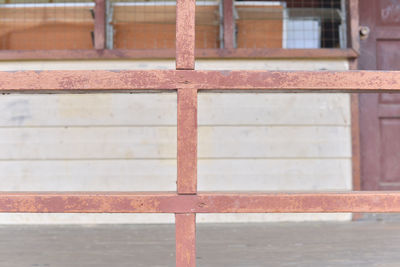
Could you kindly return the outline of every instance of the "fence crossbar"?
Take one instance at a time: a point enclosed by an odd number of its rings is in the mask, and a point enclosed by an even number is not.
[[[278,92],[335,92],[356,93],[367,92],[371,93],[400,92],[400,71],[394,71],[208,71],[186,70],[156,70],[134,71],[100,71],[34,71],[0,72],[0,92],[37,93],[57,92],[72,93],[100,91],[105,92],[122,92],[140,90],[167,90],[186,89],[209,90],[256,90]]]
[[[355,191],[347,192],[274,193],[262,192],[200,192],[194,195],[185,195],[174,192],[53,192],[42,193],[38,192],[0,192],[0,212],[64,213],[177,213],[181,214],[190,213],[316,213],[353,212],[382,212],[386,213],[395,212],[400,212],[400,192],[388,191]]]
[[[400,92],[400,72],[394,71],[233,71],[195,71],[195,0],[177,0],[176,21],[176,70],[116,71],[32,71],[0,72],[0,93],[76,93],[150,91],[176,90],[178,95],[178,119],[177,123],[178,149],[177,192],[0,192],[0,212],[71,213],[175,213],[176,235],[176,266],[195,266],[196,252],[196,213],[259,213],[342,212],[400,212],[400,192],[315,192],[311,193],[227,192],[197,192],[197,95],[200,90],[217,90],[226,92],[230,90],[266,92],[308,92],[381,93]],[[104,25],[100,25],[95,32],[97,37],[96,48],[104,48]],[[106,50],[90,52],[89,57],[96,57],[100,53],[112,57],[121,55],[108,55]],[[99,7],[96,13],[103,14],[104,10]],[[291,55],[297,52],[289,51]],[[251,57],[251,53],[244,54]],[[97,4],[105,1],[99,0]]]

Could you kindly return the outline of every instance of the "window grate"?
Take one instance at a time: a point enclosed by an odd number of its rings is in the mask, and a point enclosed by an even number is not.
[[[91,0],[0,0],[0,46],[0,50],[67,50],[112,49],[136,50],[175,49],[176,2],[171,0],[158,1],[130,0],[105,0],[105,8],[99,9],[104,15],[104,21],[95,20],[95,2]],[[241,48],[250,49],[308,49],[331,48],[346,48],[346,21],[344,0],[307,0],[265,1],[197,0],[196,5],[196,25],[195,30],[196,38],[195,45],[197,49]],[[105,27],[101,37],[97,36],[99,31],[95,30],[98,23],[103,23]],[[95,45],[95,39],[104,43]],[[232,31],[230,36],[224,31]],[[231,36],[228,42],[224,39]]]

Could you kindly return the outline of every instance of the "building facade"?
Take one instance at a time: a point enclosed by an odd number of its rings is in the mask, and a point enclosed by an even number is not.
[[[176,93],[155,93],[142,93],[1,95],[0,100],[0,160],[0,191],[173,191],[176,187],[176,101]],[[354,189],[354,137],[352,115],[352,103],[350,94],[284,94],[199,92],[198,109],[198,185],[200,191],[349,191]],[[134,70],[175,69],[173,54],[175,32],[174,1],[96,1],[27,3],[19,1],[6,1],[0,5],[0,24],[4,32],[0,32],[0,71],[87,70]],[[354,67],[354,60],[357,54],[350,44],[348,27],[349,1],[225,1],[219,2],[199,1],[196,16],[196,45],[197,51],[196,70],[348,70]],[[1,213],[0,223],[112,223],[173,222],[173,215],[147,214],[15,214]],[[351,220],[351,214],[198,214],[198,222],[244,222],[324,220]]]

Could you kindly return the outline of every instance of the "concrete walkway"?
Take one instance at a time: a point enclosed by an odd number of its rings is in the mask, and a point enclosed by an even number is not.
[[[198,266],[308,266],[377,266],[396,267],[400,266],[400,222],[379,222],[366,221],[362,222],[334,223],[275,223],[253,224],[198,224]],[[174,266],[174,227],[170,225],[100,225],[96,226],[0,226],[0,267],[97,267]]]

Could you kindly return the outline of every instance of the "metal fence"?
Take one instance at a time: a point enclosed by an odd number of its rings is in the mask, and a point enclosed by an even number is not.
[[[176,8],[176,70],[138,71],[42,71],[0,72],[0,92],[5,93],[56,93],[127,92],[149,90],[167,91],[176,90],[178,95],[177,158],[177,192],[171,192],[46,192],[32,192],[26,193],[0,192],[0,212],[73,213],[174,213],[176,221],[176,266],[195,266],[196,213],[281,213],[322,212],[400,212],[400,192],[338,192],[290,193],[278,192],[274,193],[262,192],[253,193],[227,192],[197,192],[197,95],[199,90],[217,90],[221,92],[238,91],[293,92],[340,92],[355,93],[400,92],[400,71],[355,71],[335,72],[327,71],[305,72],[253,71],[194,71],[195,31],[195,0],[178,0]]]

